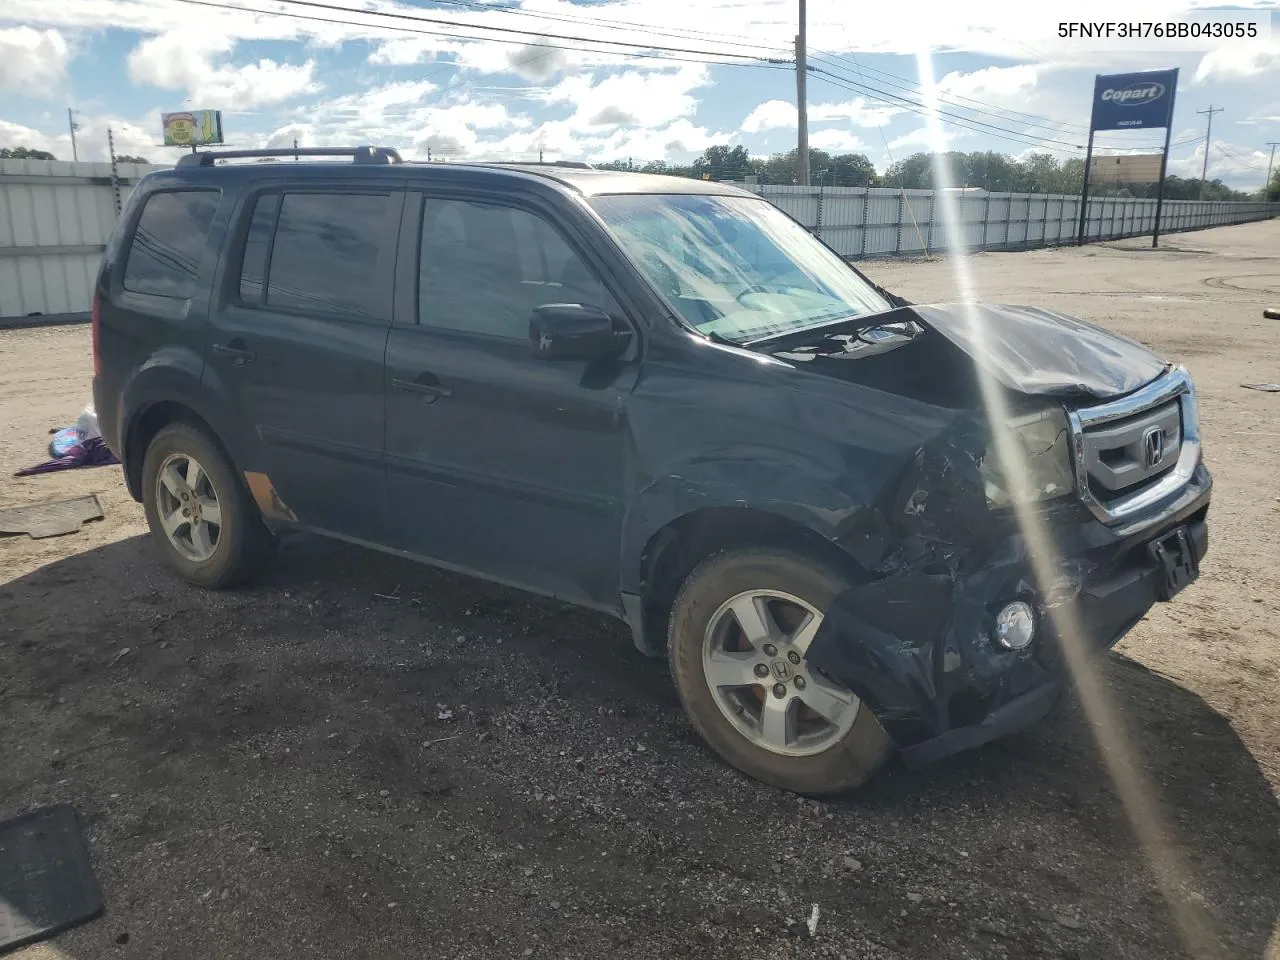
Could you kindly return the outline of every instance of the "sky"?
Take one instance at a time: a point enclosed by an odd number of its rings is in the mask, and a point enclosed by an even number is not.
[[[177,150],[160,146],[162,111],[221,109],[228,146],[389,144],[410,157],[450,159],[566,159],[689,162],[711,144],[743,144],[754,156],[782,152],[796,145],[795,73],[791,58],[797,15],[795,0],[317,0],[6,0],[0,8],[0,146],[29,146],[72,159],[67,109],[74,108],[80,159],[105,159],[108,126],[119,152],[172,163]],[[1186,0],[1076,0],[1071,5],[1016,4],[1009,0],[916,0],[868,5],[841,0],[808,0],[810,144],[829,152],[864,152],[878,168],[930,146],[921,104],[919,56],[930,57],[950,149],[1083,156],[1094,74],[1180,68],[1169,172],[1198,177],[1205,157],[1205,109],[1215,105],[1208,174],[1241,189],[1263,184],[1273,141],[1280,141],[1280,17],[1276,3],[1244,0],[1232,15],[1271,18],[1274,36],[1225,44],[1185,43],[1178,49],[1150,49],[1154,42],[1061,38],[1057,20],[1067,8],[1077,21],[1162,21],[1222,6]],[[1099,134],[1098,150],[1161,148],[1162,130]]]

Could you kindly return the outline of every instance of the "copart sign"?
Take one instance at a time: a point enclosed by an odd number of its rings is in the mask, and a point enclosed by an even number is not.
[[[1091,120],[1091,130],[1109,130],[1167,126],[1171,122],[1178,70],[1169,70],[1096,77]]]

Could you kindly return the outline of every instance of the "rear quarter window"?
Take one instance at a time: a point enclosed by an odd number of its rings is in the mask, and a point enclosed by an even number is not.
[[[136,293],[186,299],[192,296],[209,230],[220,198],[220,191],[215,190],[157,191],[146,199],[131,241],[124,269],[123,284],[125,290]]]

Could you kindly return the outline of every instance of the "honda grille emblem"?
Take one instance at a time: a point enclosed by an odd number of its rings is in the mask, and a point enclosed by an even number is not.
[[[1145,465],[1148,470],[1153,469],[1161,464],[1165,455],[1165,433],[1163,427],[1155,426],[1146,430],[1143,435],[1143,448]]]

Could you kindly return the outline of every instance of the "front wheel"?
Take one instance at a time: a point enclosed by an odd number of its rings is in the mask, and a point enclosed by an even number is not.
[[[852,693],[811,667],[805,656],[831,602],[852,584],[835,570],[791,552],[751,548],[724,553],[706,559],[687,578],[673,606],[669,632],[669,654],[675,684],[692,723],[704,739],[730,764],[764,782],[803,794],[836,794],[864,783],[888,756],[892,745],[873,713]]]

